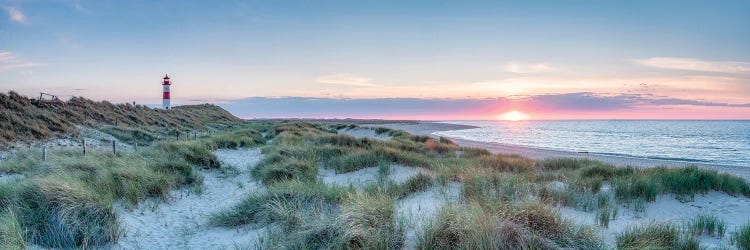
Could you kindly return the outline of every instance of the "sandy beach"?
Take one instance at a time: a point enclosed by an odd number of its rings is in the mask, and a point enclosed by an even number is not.
[[[563,157],[583,158],[601,161],[620,166],[650,167],[663,166],[680,166],[695,165],[707,169],[713,169],[720,172],[733,174],[741,177],[750,180],[750,168],[735,166],[711,164],[686,162],[632,157],[617,156],[575,152],[529,147],[516,145],[497,143],[489,143],[473,141],[456,138],[450,138],[461,146],[483,148],[495,153],[511,154],[515,154],[530,158],[539,160],[541,159]],[[472,129],[477,127],[464,125],[436,122],[428,122],[407,123],[394,123],[374,124],[368,126],[381,126],[390,128],[403,130],[414,134],[427,135],[436,137],[435,132],[454,130]]]

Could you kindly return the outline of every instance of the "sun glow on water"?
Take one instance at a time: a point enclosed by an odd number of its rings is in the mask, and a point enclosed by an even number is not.
[[[514,121],[518,121],[525,120],[529,119],[529,115],[526,114],[519,111],[513,110],[506,113],[502,114],[498,116],[498,120]]]

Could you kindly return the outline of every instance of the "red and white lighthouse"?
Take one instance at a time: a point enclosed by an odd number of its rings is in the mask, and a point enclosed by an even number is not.
[[[165,77],[163,79],[163,84],[162,82],[163,88],[163,108],[165,109],[169,109],[171,108],[170,97],[170,87],[171,83],[170,82],[170,78],[165,73]]]

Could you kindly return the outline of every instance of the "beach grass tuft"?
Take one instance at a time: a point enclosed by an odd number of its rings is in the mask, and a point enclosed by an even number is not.
[[[656,222],[649,224],[634,226],[627,229],[623,232],[616,236],[616,244],[618,249],[699,249],[698,242],[692,235],[684,236],[680,235],[680,230],[672,224],[661,222]]]
[[[738,228],[736,232],[732,235],[732,240],[737,247],[738,248],[742,250],[750,250],[750,223],[748,223]]]
[[[686,223],[686,227],[689,232],[697,236],[702,234],[706,234],[712,236],[723,237],[727,228],[727,224],[724,220],[713,214],[700,213]]]

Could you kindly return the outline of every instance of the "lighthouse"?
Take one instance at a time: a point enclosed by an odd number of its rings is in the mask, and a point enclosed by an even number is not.
[[[165,73],[165,77],[163,79],[163,84],[162,82],[163,88],[163,108],[165,109],[169,109],[171,108],[170,97],[170,87],[171,83],[170,82],[170,78]]]

